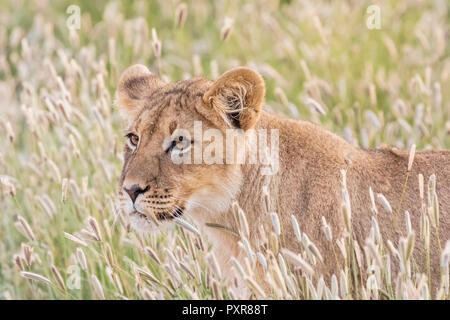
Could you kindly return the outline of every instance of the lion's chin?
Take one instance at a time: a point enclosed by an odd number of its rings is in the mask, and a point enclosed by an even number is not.
[[[175,225],[169,221],[158,221],[158,224],[152,221],[144,215],[136,211],[135,211],[129,214],[129,216],[131,226],[136,232],[141,233],[159,232],[163,229],[165,229],[171,225]]]
[[[157,225],[153,222],[144,217],[138,213],[134,212],[129,215],[131,226],[131,227],[139,233],[146,233],[158,230],[158,229]]]

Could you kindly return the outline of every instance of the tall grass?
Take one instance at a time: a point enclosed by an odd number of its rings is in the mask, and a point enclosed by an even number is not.
[[[450,148],[449,94],[450,60],[446,37],[449,33],[449,4],[445,1],[384,1],[380,3],[382,21],[381,30],[368,30],[366,25],[368,1],[263,1],[258,2],[194,1],[183,4],[177,1],[148,1],[80,2],[82,29],[70,31],[66,25],[68,1],[55,5],[48,1],[3,1],[0,5],[0,255],[0,297],[8,299],[226,299],[232,298],[317,299],[411,299],[448,298],[450,245],[441,239],[441,279],[437,292],[432,292],[429,282],[430,268],[413,272],[411,259],[415,241],[424,241],[426,249],[439,231],[435,194],[435,177],[426,182],[419,176],[423,212],[421,230],[411,230],[408,212],[397,225],[407,231],[402,239],[383,239],[378,229],[377,206],[390,207],[385,195],[371,193],[372,227],[365,243],[357,243],[352,232],[351,210],[343,172],[342,212],[347,226],[346,237],[335,239],[325,218],[321,228],[332,245],[336,259],[345,261],[328,281],[317,271],[323,256],[293,215],[291,225],[304,251],[293,252],[283,248],[278,212],[268,213],[265,231],[267,250],[259,251],[248,240],[244,212],[234,205],[241,224],[240,245],[246,257],[244,264],[233,259],[234,285],[226,285],[223,273],[206,239],[199,235],[192,221],[182,221],[171,230],[143,236],[132,231],[126,218],[115,210],[115,197],[122,160],[123,139],[117,112],[112,108],[115,87],[121,71],[133,63],[144,63],[166,80],[173,81],[198,75],[214,78],[231,67],[245,64],[254,67],[264,75],[268,87],[266,108],[274,112],[315,122],[341,135],[354,145],[375,147],[385,143],[402,148]],[[394,260],[400,264],[399,274],[393,271]]]

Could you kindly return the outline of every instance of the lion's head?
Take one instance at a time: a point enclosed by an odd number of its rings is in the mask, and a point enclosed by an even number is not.
[[[182,215],[192,213],[196,207],[215,214],[227,209],[241,187],[241,170],[239,165],[225,160],[226,154],[219,155],[208,149],[208,144],[205,132],[222,133],[231,128],[237,129],[243,134],[254,126],[260,114],[265,94],[265,86],[262,77],[252,70],[244,68],[233,69],[214,81],[198,78],[166,84],[143,65],[135,65],[128,68],[121,76],[117,92],[117,102],[126,126],[125,131],[124,165],[120,181],[119,199],[121,208],[129,217],[134,228],[144,231]],[[195,159],[200,154],[208,154],[216,160],[212,164],[206,159]],[[201,124],[201,138],[194,133],[195,126]],[[209,138],[212,143],[215,135],[211,134]]]

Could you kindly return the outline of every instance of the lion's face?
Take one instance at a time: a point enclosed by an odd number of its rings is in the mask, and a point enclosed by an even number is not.
[[[207,154],[208,143],[203,142],[203,132],[213,129],[224,133],[231,123],[226,117],[231,117],[233,124],[245,130],[249,129],[255,122],[259,112],[264,90],[251,115],[243,105],[235,112],[225,109],[231,106],[221,104],[233,100],[223,96],[223,91],[216,87],[224,88],[224,84],[218,81],[214,82],[199,78],[168,84],[164,83],[151,73],[144,66],[136,65],[126,70],[120,80],[118,91],[118,100],[121,112],[126,122],[125,134],[124,163],[120,183],[119,197],[121,210],[130,217],[131,224],[137,230],[146,231],[183,215],[193,214],[197,209],[210,214],[218,214],[226,210],[240,189],[241,174],[240,165],[231,163],[226,164],[225,154],[221,155],[222,161],[216,157],[214,164],[195,156]],[[244,75],[256,75],[259,84],[262,80],[252,71],[245,69],[238,69]],[[240,100],[245,102],[251,97],[247,88],[245,96]],[[252,80],[246,79],[246,85]],[[226,91],[228,95],[234,91]]]

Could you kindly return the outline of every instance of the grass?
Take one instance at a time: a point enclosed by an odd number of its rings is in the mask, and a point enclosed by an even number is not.
[[[235,274],[249,285],[246,291],[225,285],[220,268],[206,241],[187,226],[144,237],[128,230],[128,223],[116,214],[114,203],[121,166],[123,140],[117,111],[112,108],[115,88],[121,71],[133,63],[144,63],[167,80],[173,81],[198,75],[214,78],[234,66],[245,65],[255,67],[264,75],[267,85],[267,108],[277,113],[318,123],[362,147],[376,147],[383,143],[407,149],[414,144],[419,148],[450,148],[449,122],[450,50],[446,44],[450,28],[450,7],[446,1],[381,1],[381,30],[368,30],[366,25],[368,1],[263,1],[255,3],[248,1],[192,1],[182,5],[177,1],[102,2],[80,1],[59,1],[57,5],[39,1],[3,1],[0,5],[0,175],[0,297],[8,299],[219,299],[223,298],[386,299],[449,298],[448,262],[450,250],[442,238],[442,280],[438,293],[431,292],[427,277],[430,267],[417,273],[411,271],[411,254],[415,241],[425,241],[426,248],[439,231],[432,181],[422,181],[423,222],[421,230],[408,230],[403,239],[383,239],[378,232],[376,216],[372,221],[372,230],[366,243],[356,243],[351,233],[351,209],[343,198],[343,213],[348,221],[348,236],[340,239],[327,236],[335,245],[335,255],[344,257],[345,263],[328,282],[313,269],[320,261],[320,253],[304,232],[296,231],[305,251],[297,254],[281,248],[276,212],[268,220],[269,251],[257,253],[244,237],[241,242],[248,256],[246,266],[235,262]],[[67,7],[72,4],[80,5],[81,29],[73,32],[66,27]],[[400,260],[401,272],[393,275],[391,268],[393,258]],[[255,277],[257,265],[265,266],[264,277]],[[245,213],[239,213],[239,221],[245,220]],[[403,229],[407,220],[398,222]]]

